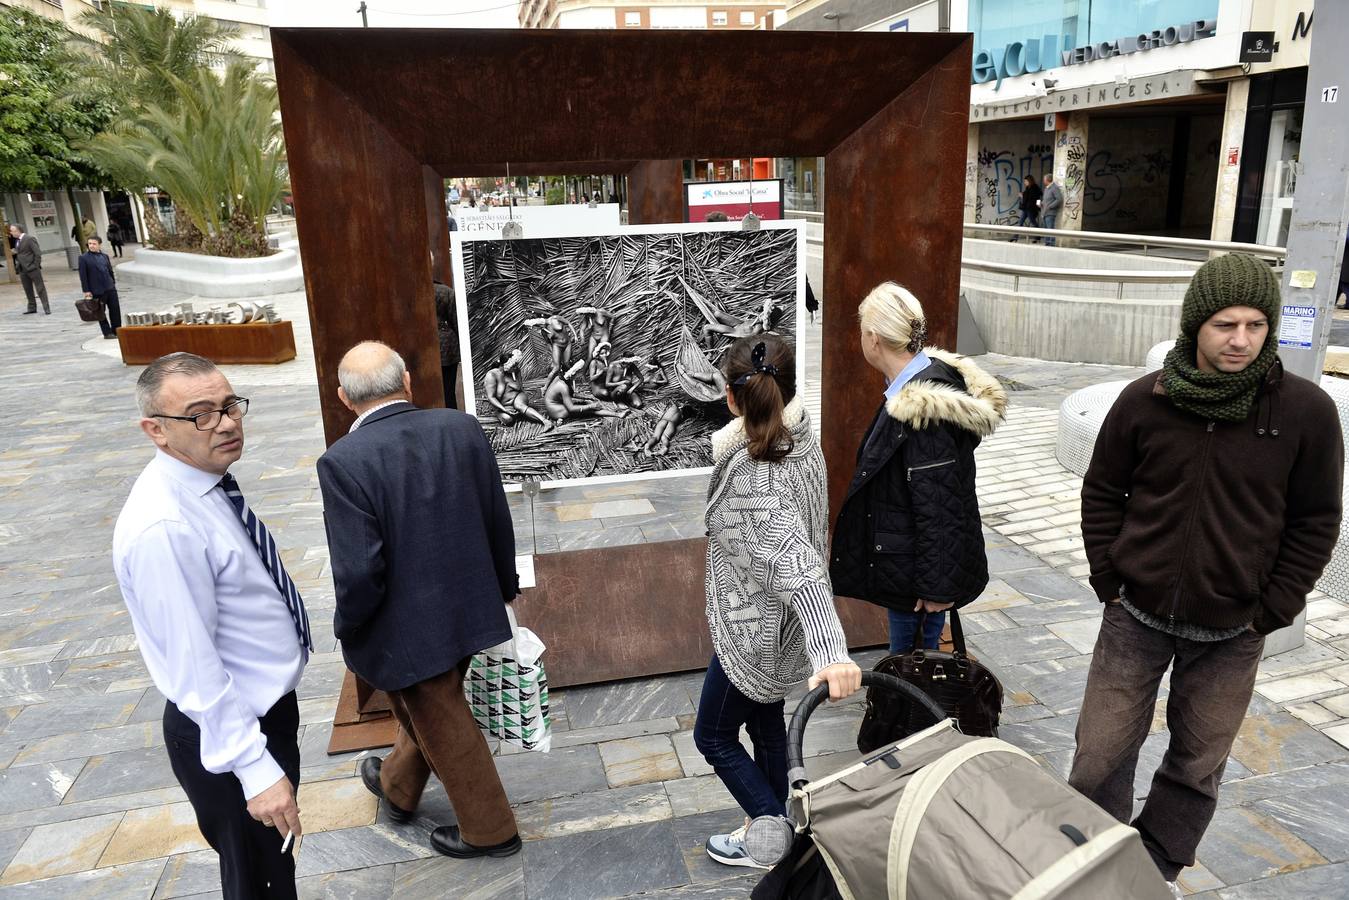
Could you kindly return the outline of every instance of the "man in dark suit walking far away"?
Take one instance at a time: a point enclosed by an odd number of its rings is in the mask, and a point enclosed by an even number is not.
[[[388,694],[400,727],[394,748],[386,759],[366,758],[360,770],[365,785],[386,803],[395,822],[411,819],[431,772],[441,780],[460,824],[437,827],[430,838],[434,849],[451,857],[510,856],[521,849],[516,823],[489,750],[465,700],[462,679],[472,654],[511,638],[505,604],[518,594],[513,527],[496,460],[486,437],[474,417],[449,409],[420,409],[411,403],[411,378],[400,355],[384,344],[366,341],[349,350],[338,367],[339,399],[358,416],[349,434],[334,443],[317,462],[336,593],[335,632],[350,670]]]

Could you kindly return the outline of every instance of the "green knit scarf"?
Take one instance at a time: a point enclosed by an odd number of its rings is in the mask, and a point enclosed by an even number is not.
[[[1237,373],[1210,373],[1199,370],[1195,363],[1197,347],[1194,339],[1182,332],[1173,348],[1166,356],[1162,372],[1162,383],[1175,406],[1209,420],[1232,422],[1244,422],[1253,410],[1260,387],[1278,357],[1278,343],[1274,334],[1268,335],[1260,353],[1248,367]]]

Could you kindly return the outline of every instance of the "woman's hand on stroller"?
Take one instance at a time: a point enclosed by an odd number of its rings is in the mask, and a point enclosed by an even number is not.
[[[832,703],[845,699],[861,688],[862,670],[851,660],[843,663],[835,663],[812,675],[808,681],[808,688],[812,690],[820,684],[827,683],[829,687],[829,698]]]

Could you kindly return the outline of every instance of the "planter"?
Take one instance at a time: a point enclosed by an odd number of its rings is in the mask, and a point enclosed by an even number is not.
[[[145,365],[166,354],[183,351],[203,356],[219,364],[275,364],[295,359],[296,350],[291,322],[261,323],[219,325],[181,325],[123,326],[117,330],[123,363],[129,365]]]
[[[179,252],[138,249],[134,260],[117,266],[117,278],[128,283],[169,289],[206,298],[236,298],[262,297],[303,290],[303,276],[298,255],[294,249],[286,248],[266,257],[240,259]]]

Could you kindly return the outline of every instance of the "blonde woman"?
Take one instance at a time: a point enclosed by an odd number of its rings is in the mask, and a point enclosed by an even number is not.
[[[861,350],[867,362],[885,377],[887,384],[880,408],[862,443],[858,464],[836,524],[832,549],[831,576],[836,593],[880,605],[889,610],[891,653],[908,652],[914,645],[915,633],[924,612],[923,647],[937,648],[947,609],[963,606],[977,598],[988,582],[987,563],[975,486],[975,449],[1003,420],[1007,397],[998,382],[966,358],[925,346],[926,319],[920,302],[905,288],[888,281],[875,288],[859,306]]]

